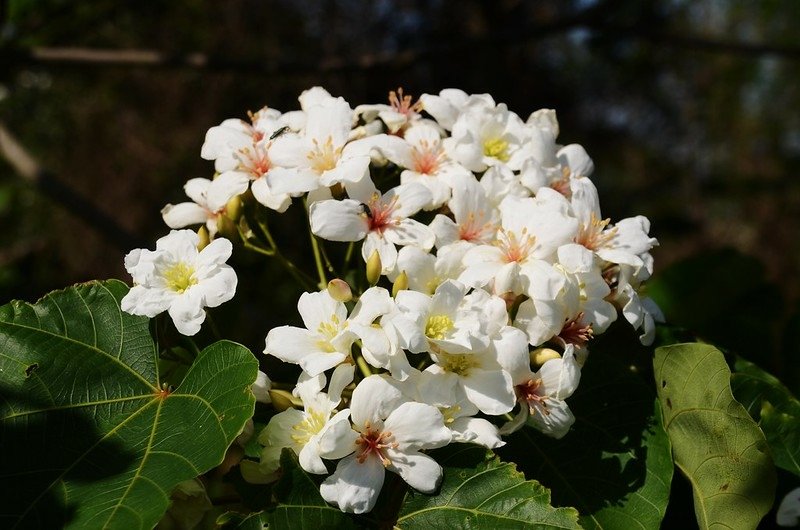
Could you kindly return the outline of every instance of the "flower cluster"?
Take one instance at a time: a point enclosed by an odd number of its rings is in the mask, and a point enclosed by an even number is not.
[[[185,188],[192,202],[164,207],[164,221],[174,229],[200,224],[212,243],[189,261],[174,252],[156,260],[136,250],[125,261],[136,282],[128,307],[148,316],[168,308],[177,324],[188,302],[171,302],[174,292],[188,294],[206,283],[205,252],[220,241],[243,194],[268,210],[284,212],[296,198],[302,198],[316,246],[327,241],[359,244],[368,280],[364,290],[335,279],[326,288],[323,267],[319,286],[301,295],[297,307],[305,327],[281,326],[267,332],[265,353],[303,369],[289,400],[297,405],[276,414],[257,439],[264,447],[260,464],[247,475],[275,476],[282,448],[292,448],[305,472],[327,476],[331,469],[324,460],[339,462],[320,487],[322,497],[346,512],[362,513],[373,509],[388,469],[422,493],[436,490],[443,470],[425,451],[455,442],[471,442],[494,448],[504,445],[501,436],[528,425],[552,437],[562,438],[575,420],[566,401],[577,388],[591,341],[621,315],[650,344],[660,312],[641,289],[653,270],[648,220],[640,215],[613,223],[601,214],[597,190],[590,179],[594,163],[580,144],[559,145],[555,111],[540,109],[524,120],[490,97],[450,89],[418,99],[392,92],[388,104],[353,107],[319,87],[305,91],[299,98],[301,110],[283,113],[265,107],[247,120],[227,120],[208,131],[201,156],[215,162],[215,179],[190,179]],[[234,238],[251,245],[249,231],[240,229]],[[202,303],[210,307],[225,300],[209,294]],[[270,237],[265,254],[279,253]],[[153,292],[153,302],[138,293]]]

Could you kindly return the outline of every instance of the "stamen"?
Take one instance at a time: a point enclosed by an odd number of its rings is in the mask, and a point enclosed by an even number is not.
[[[593,337],[593,332],[591,324],[581,324],[580,322],[584,316],[584,312],[581,312],[573,318],[567,321],[558,336],[567,344],[572,344],[579,348],[584,347]]]

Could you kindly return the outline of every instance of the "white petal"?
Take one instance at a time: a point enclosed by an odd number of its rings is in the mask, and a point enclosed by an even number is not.
[[[516,400],[509,374],[503,371],[495,370],[484,370],[477,368],[470,369],[469,377],[462,378],[462,384],[468,400],[486,414],[493,415],[504,414],[512,409]]]
[[[350,454],[357,449],[356,441],[361,435],[352,429],[349,420],[349,409],[345,409],[335,414],[328,422],[325,428],[320,432],[318,444],[320,456],[327,459],[337,459],[342,458]]]
[[[291,197],[286,193],[277,193],[270,189],[268,182],[267,177],[261,177],[252,182],[251,190],[255,199],[261,204],[280,213],[286,211],[291,203]]]
[[[545,362],[539,370],[539,374],[542,379],[542,386],[545,394],[556,398],[562,400],[572,395],[579,385],[581,372],[579,367],[575,361],[573,356],[565,354],[564,358],[552,359]]]
[[[353,392],[351,403],[351,417],[354,424],[360,428],[368,423],[373,426],[380,423],[403,402],[407,401],[400,389],[398,382],[378,375],[372,375],[361,381]]]
[[[209,217],[209,212],[201,206],[194,203],[187,202],[185,203],[180,203],[176,205],[168,204],[161,210],[162,217],[167,226],[174,229],[181,228],[195,224],[204,224]]]
[[[403,184],[386,193],[383,197],[388,197],[391,201],[392,192],[396,193],[398,198],[395,213],[397,217],[406,218],[412,216],[431,203],[432,199],[431,192],[423,185],[416,183],[411,183],[407,184]]]
[[[499,436],[498,428],[487,420],[481,418],[467,417],[461,417],[454,420],[449,426],[454,435],[454,441],[466,441],[484,446],[490,449],[498,448],[506,444]]]
[[[343,389],[353,381],[355,367],[351,364],[338,365],[331,376],[327,393],[331,401],[335,403],[339,403]]]
[[[203,250],[198,253],[196,260],[196,273],[202,279],[206,274],[214,272],[216,268],[224,264],[230,257],[232,253],[232,243],[228,240],[224,238],[218,238],[207,245]]]
[[[272,194],[298,194],[314,190],[320,187],[319,177],[315,172],[301,168],[288,168],[276,167],[271,169],[265,177],[266,182]]]
[[[411,486],[415,489],[424,493],[433,493],[438,487],[441,481],[443,474],[441,466],[432,458],[428,456],[417,452],[411,453],[404,453],[390,449],[386,451],[388,457],[391,462],[389,469],[396,472]]]
[[[194,335],[199,331],[206,316],[202,302],[202,296],[195,289],[190,288],[172,302],[168,311],[178,331],[182,334],[188,336]]]
[[[314,234],[325,239],[333,241],[358,241],[364,238],[369,230],[368,220],[361,203],[351,199],[343,200],[325,200],[316,202],[311,205],[309,212],[311,229]]]
[[[435,242],[435,236],[429,227],[413,219],[402,219],[397,225],[388,227],[384,233],[384,237],[388,240],[397,245],[414,245],[426,250],[431,249]]]
[[[130,314],[144,316],[152,318],[168,309],[175,298],[175,294],[171,292],[160,289],[153,289],[147,288],[141,285],[134,285],[121,301],[121,309]]]
[[[368,233],[366,238],[362,246],[362,257],[366,263],[371,256],[373,251],[377,251],[380,257],[382,267],[381,274],[385,275],[390,273],[396,267],[397,251],[395,245],[386,238],[374,231]]]
[[[321,325],[327,324],[336,321],[343,325],[347,315],[347,311],[344,304],[334,299],[327,290],[311,293],[306,292],[301,295],[298,301],[297,307],[304,324],[308,330],[314,333],[318,332]]]
[[[206,204],[206,197],[208,188],[212,181],[205,178],[193,178],[188,180],[184,186],[184,190],[187,196],[197,204],[205,206]]]
[[[392,433],[395,441],[399,443],[401,450],[430,449],[443,446],[449,443],[451,439],[451,433],[444,425],[444,420],[439,410],[431,405],[414,402],[409,402],[401,405],[391,413],[384,423],[384,432],[388,431]]]
[[[326,467],[319,455],[317,451],[318,448],[312,442],[308,442],[301,450],[298,456],[301,467],[307,472],[317,474],[327,474],[328,472]]]
[[[235,294],[238,280],[234,269],[226,265],[222,265],[211,275],[203,279],[195,288],[201,292],[203,299],[203,305],[207,307],[216,307],[232,299]]]
[[[536,413],[528,417],[528,424],[536,428],[549,436],[559,439],[566,435],[572,425],[575,421],[575,417],[571,412],[566,402],[552,398],[546,400],[547,408],[547,414],[543,414],[539,408]]]
[[[206,194],[207,198],[207,205],[210,211],[216,212],[224,208],[228,201],[234,197],[247,191],[250,184],[250,177],[245,173],[233,171],[223,173],[213,180],[208,189]]]
[[[340,461],[334,473],[320,485],[320,493],[327,502],[337,505],[340,510],[349,513],[364,513],[373,509],[385,477],[385,470],[381,461],[376,458],[366,458],[362,464],[358,462],[355,455],[351,455]]]

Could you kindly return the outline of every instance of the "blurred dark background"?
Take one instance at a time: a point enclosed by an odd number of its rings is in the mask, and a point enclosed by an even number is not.
[[[800,3],[793,0],[733,1],[551,0],[525,2],[517,0],[334,0],[135,1],[0,0],[0,121],[53,177],[34,184],[0,156],[0,298],[34,300],[52,289],[95,278],[128,279],[121,258],[135,244],[151,247],[167,231],[158,212],[165,203],[185,201],[182,185],[189,177],[210,176],[214,168],[198,155],[207,128],[265,105],[285,111],[298,108],[297,95],[318,84],[356,104],[384,102],[389,91],[400,86],[413,95],[454,86],[473,93],[488,92],[524,118],[542,106],[558,110],[562,143],[582,143],[594,159],[604,215],[616,220],[639,213],[648,216],[661,245],[655,251],[657,275],[687,257],[701,256],[688,270],[672,276],[668,289],[684,289],[689,298],[664,302],[672,309],[682,303],[713,323],[711,336],[733,348],[770,347],[768,367],[780,372],[793,359],[800,257],[800,181],[794,171],[800,161]],[[264,262],[238,258],[263,272],[258,282],[242,289],[253,331],[239,339],[260,352],[266,330],[293,315],[296,293],[275,287],[284,283]],[[769,331],[752,323],[753,319],[769,320]],[[285,241],[292,237],[292,226],[281,228]],[[110,218],[85,222],[86,215]]]

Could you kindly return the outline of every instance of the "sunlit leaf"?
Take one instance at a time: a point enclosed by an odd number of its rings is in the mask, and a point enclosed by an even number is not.
[[[256,377],[257,361],[245,347],[229,342],[219,342],[202,351],[179,387],[171,391],[161,386],[157,371],[157,352],[146,319],[122,313],[118,304],[129,288],[120,281],[111,281],[85,284],[51,293],[34,305],[15,301],[0,308],[0,441],[0,481],[8,493],[0,501],[0,525],[4,528],[152,528],[167,508],[171,491],[180,482],[198,476],[221,462],[225,452],[253,411],[254,399],[249,389]]]
[[[755,528],[773,504],[776,480],[775,470],[764,435],[741,404],[734,400],[730,384],[730,371],[722,354],[712,346],[698,343],[667,346],[657,349],[654,361],[655,379],[664,417],[664,425],[672,443],[675,463],[693,486],[696,519],[701,527]]]
[[[550,528],[580,528],[577,521],[578,513],[574,508],[555,508],[550,505],[550,491],[536,481],[526,481],[524,475],[517,471],[514,464],[504,462],[482,447],[473,445],[455,444],[436,451],[432,454],[444,468],[444,476],[440,491],[434,496],[413,492],[408,494],[395,527],[403,530],[439,528],[501,528],[505,529]]]

